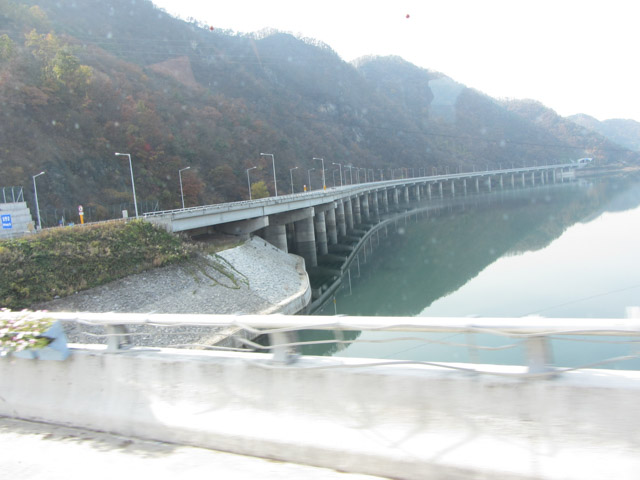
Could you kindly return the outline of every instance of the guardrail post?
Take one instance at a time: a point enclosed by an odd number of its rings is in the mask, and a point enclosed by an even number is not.
[[[549,372],[554,371],[552,357],[552,353],[548,337],[544,335],[528,337],[526,341],[528,372],[533,374]]]
[[[297,341],[297,336],[295,332],[272,332],[268,334],[272,352],[273,354],[272,360],[274,363],[285,364],[290,364],[295,362],[299,356],[296,350],[296,347],[288,345]]]
[[[129,336],[128,331],[126,326],[121,324],[117,324],[115,325],[106,325],[106,330],[108,335],[107,340],[107,351],[112,352],[116,352],[122,349],[120,347],[131,347],[131,341]]]

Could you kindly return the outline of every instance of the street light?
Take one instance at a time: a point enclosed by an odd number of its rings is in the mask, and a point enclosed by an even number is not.
[[[273,154],[265,153],[260,153],[261,156],[271,156],[272,160],[273,167],[274,185],[274,190],[276,198],[278,196],[277,189],[277,185],[275,167],[275,161],[274,156]]]
[[[294,189],[292,173],[293,170],[298,169],[298,166],[297,166],[290,169],[288,170],[290,170],[291,188],[292,194],[294,194]]]
[[[184,203],[183,184],[182,186],[181,172],[186,170],[190,169],[190,166],[178,170],[180,171],[179,172],[179,176],[180,186],[181,195],[182,207],[184,210],[185,206]]]
[[[132,168],[131,155],[128,153],[115,153],[116,156],[127,156],[129,160],[129,162],[131,177],[133,195],[134,203],[136,218],[138,218],[138,210],[136,196],[134,181],[134,178]]]
[[[333,162],[332,164],[334,165],[338,165],[340,170],[340,183],[341,187],[343,186],[342,171],[342,165],[338,163]]]
[[[257,168],[258,167],[254,166],[247,169],[246,169],[248,184],[249,196],[249,200],[252,200],[251,190],[251,186],[249,174],[249,171]]]
[[[355,168],[351,165],[347,165],[349,166],[345,166],[345,168],[349,168],[350,178],[350,183],[352,186],[353,182],[352,173],[352,169]]]
[[[324,165],[324,159],[322,158],[318,158],[314,157],[313,160],[320,160],[322,163],[322,170],[323,186],[323,190],[326,190],[325,172]]]
[[[309,191],[313,190],[312,189],[311,184],[311,180],[310,173],[316,169],[314,168],[308,170],[308,177],[309,187]]]
[[[32,175],[34,189],[34,193],[38,223],[38,229],[40,230],[42,229],[41,224],[41,219],[39,209],[37,193],[36,181],[34,180],[39,176],[45,174],[45,172],[43,171],[33,176]]]

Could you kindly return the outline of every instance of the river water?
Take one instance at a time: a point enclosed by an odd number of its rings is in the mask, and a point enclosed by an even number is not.
[[[351,267],[351,282],[346,278],[334,304],[317,313],[377,316],[479,317],[624,318],[628,316],[628,308],[640,306],[640,181],[618,176],[585,180],[524,190],[500,191],[466,199],[461,205],[449,205],[402,219],[373,239],[373,252],[368,252],[367,261]],[[402,334],[383,332],[348,332],[347,337],[358,341],[345,347],[305,347],[304,353],[314,354],[430,361],[476,361],[484,363],[523,364],[524,356],[517,339],[484,335],[440,334],[410,334],[428,341],[409,340],[385,342]],[[626,337],[565,337],[552,340],[554,360],[558,365],[577,366],[634,353],[640,349]],[[451,344],[467,344],[471,342],[489,346],[515,345],[510,349],[487,352]],[[640,368],[640,359],[606,364],[607,368]],[[327,333],[305,332],[303,339],[324,338]]]

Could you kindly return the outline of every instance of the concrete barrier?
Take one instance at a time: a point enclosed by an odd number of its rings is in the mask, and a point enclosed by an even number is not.
[[[0,415],[116,433],[122,435],[178,443],[349,471],[409,479],[454,478],[636,479],[640,477],[640,371],[589,370],[569,372],[549,381],[478,375],[422,365],[366,366],[374,360],[305,357],[293,366],[277,366],[264,354],[240,354],[199,351],[140,349],[110,355],[99,348],[73,346],[71,358],[64,362],[49,362],[0,357]],[[524,371],[520,367],[492,366],[486,368],[500,374]]]

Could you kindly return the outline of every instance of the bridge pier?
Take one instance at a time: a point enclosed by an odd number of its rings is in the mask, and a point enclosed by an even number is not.
[[[492,183],[490,175],[487,179],[487,187],[489,192],[493,191],[492,190]]]
[[[370,194],[366,193],[361,197],[361,205],[362,215],[368,222],[370,218],[369,199],[369,195]]]
[[[264,228],[263,232],[263,237],[267,242],[281,250],[288,253],[287,241],[287,234],[286,227],[283,223],[283,225],[270,225]]]
[[[372,200],[373,215],[375,222],[379,222],[380,215],[379,214],[379,206],[378,193],[377,191],[373,193]]]
[[[346,227],[347,231],[352,230],[353,230],[354,226],[354,221],[353,217],[352,204],[351,199],[345,199],[344,204],[344,211]]]
[[[305,259],[306,266],[317,266],[316,239],[314,229],[314,221],[313,217],[308,217],[294,222],[295,234],[295,243],[297,253]]]
[[[386,188],[382,193],[382,198],[383,212],[385,213],[389,213],[389,206],[388,191]]]
[[[360,197],[357,196],[352,199],[351,204],[352,205],[353,221],[354,225],[360,225],[362,222],[361,210]]]
[[[285,224],[286,229],[286,233],[288,246],[288,249],[290,252],[295,251],[296,247],[295,240],[295,227],[293,222]]]
[[[410,187],[406,186],[403,189],[403,193],[404,203],[409,204],[410,202],[409,192],[409,188]]]
[[[395,209],[397,209],[399,205],[399,195],[398,188],[394,187],[393,191],[392,200],[393,205]]]
[[[346,236],[346,232],[347,228],[346,223],[346,217],[344,201],[337,202],[337,207],[335,212],[337,231],[338,236]]]
[[[451,185],[450,185],[452,197],[455,197],[455,185],[454,180],[451,180]]]
[[[439,193],[441,200],[444,196],[443,189],[443,183],[441,180],[440,182],[438,182],[439,189]]]
[[[417,201],[419,202],[421,199],[420,189],[420,185],[416,185],[415,188],[415,196]]]
[[[531,180],[532,186],[535,186],[535,172],[532,172],[531,175]]]
[[[427,186],[427,196],[430,201],[432,198],[431,183],[428,183]]]
[[[525,177],[525,173],[523,171],[522,176],[522,187],[524,188],[526,185]]]
[[[317,211],[314,218],[315,236],[315,242],[317,249],[317,254],[322,255],[328,254],[328,246],[327,231],[324,211]]]
[[[480,193],[479,178],[477,177],[476,176],[475,181],[476,193]]]
[[[335,245],[338,241],[338,237],[336,217],[336,212],[341,204],[342,203],[338,203],[335,208],[331,208],[326,211],[325,217],[327,236],[328,244]]]
[[[463,188],[464,196],[467,196],[467,178],[463,179]]]
[[[512,173],[511,178],[511,185],[512,189],[515,189],[515,174]]]

